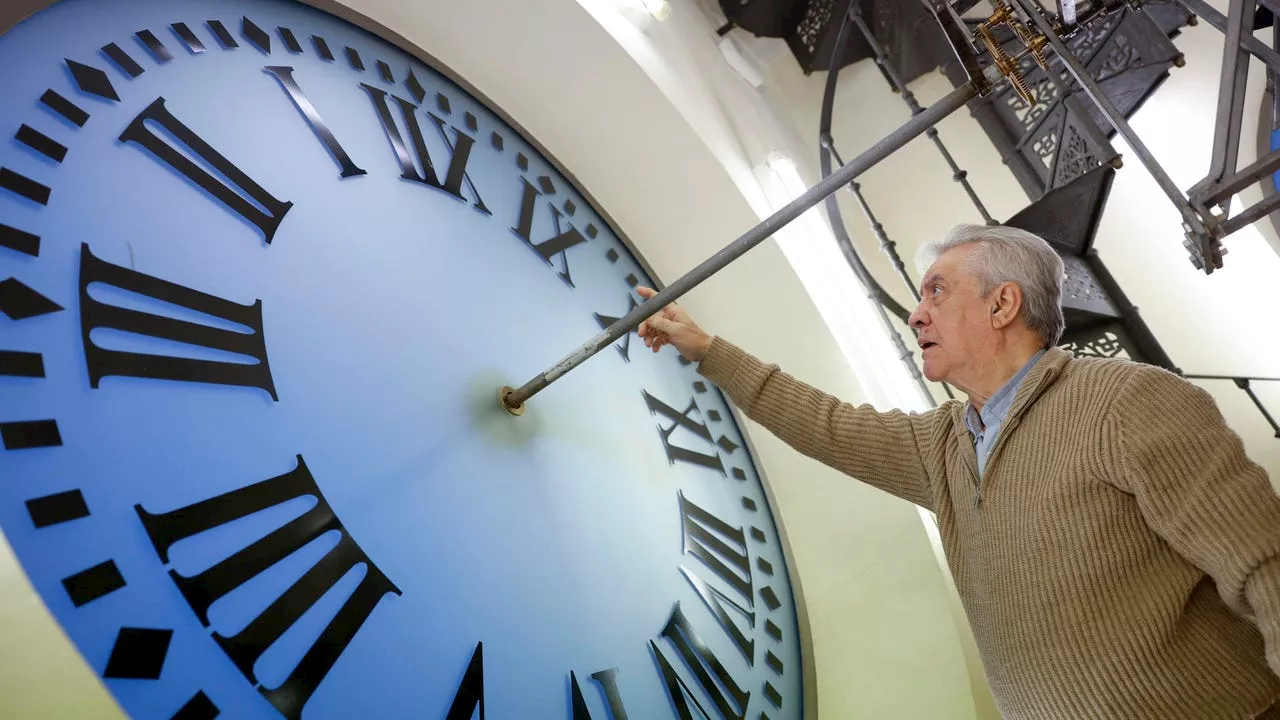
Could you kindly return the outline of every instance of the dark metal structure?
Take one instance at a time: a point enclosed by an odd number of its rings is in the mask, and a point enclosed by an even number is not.
[[[1047,71],[1028,56],[1017,67],[1033,97],[1029,103],[1011,85],[971,103],[970,109],[1032,201],[1101,165],[1110,164],[1119,167],[1119,155],[1109,142],[1115,130],[1060,63],[1052,60]],[[1067,45],[1125,117],[1129,118],[1167,77],[1171,67],[1182,65],[1183,58],[1169,38],[1190,19],[1190,14],[1168,4],[1151,13],[1124,8],[1079,33]],[[967,81],[965,72],[953,55],[941,62],[942,71],[955,85]],[[1012,33],[1004,31],[999,39],[1005,52],[1014,51],[1019,41]]]
[[[1126,122],[1184,59],[1171,40],[1200,13],[1227,35],[1227,53],[1279,56],[1244,32],[1233,37],[1230,29],[1254,20],[1250,0],[1232,0],[1233,25],[1199,0],[1116,4],[1077,18],[1073,28],[1028,0],[1016,0],[1026,22],[1001,20],[1015,15],[1015,9],[995,0],[996,13],[986,19],[961,17],[974,3],[969,0],[926,6],[914,2],[878,3],[874,0],[813,0],[805,16],[810,23],[787,38],[806,73],[822,58],[829,70],[820,122],[820,168],[825,178],[841,160],[831,128],[839,69],[849,62],[869,57],[914,114],[922,110],[906,83],[936,66],[957,86],[971,82],[973,73],[997,66],[1009,81],[970,101],[970,109],[1032,202],[1005,223],[1043,236],[1061,254],[1067,271],[1063,301],[1067,329],[1061,345],[1079,356],[1125,357],[1182,372],[1161,346],[1092,246],[1120,158],[1109,139],[1121,132],[1185,216],[1193,261],[1210,273],[1222,254],[1211,249],[1221,235],[1280,206],[1280,193],[1229,222],[1205,210],[1280,167],[1280,152],[1236,173],[1232,161],[1238,148],[1245,62],[1225,64],[1213,173],[1183,197]],[[904,319],[906,313],[868,271],[845,228],[837,200],[829,196],[825,205],[836,239],[859,278],[888,313]],[[855,181],[848,186],[898,276],[917,299],[915,285],[888,235]],[[933,128],[928,134],[984,221],[995,222]],[[1280,438],[1280,427],[1250,386],[1257,378],[1186,375],[1196,379],[1229,379],[1245,391]],[[913,356],[899,335],[898,346],[914,377],[924,385]],[[906,29],[892,27],[894,19],[907,17]],[[967,53],[985,43],[986,54]],[[1275,22],[1269,12],[1257,22]],[[843,5],[843,17],[832,9]]]
[[[1209,274],[1222,265],[1222,239],[1280,208],[1280,196],[1272,194],[1231,218],[1230,201],[1241,190],[1280,169],[1280,150],[1241,170],[1236,167],[1249,57],[1256,57],[1267,65],[1269,86],[1280,67],[1280,54],[1252,34],[1260,28],[1273,27],[1280,0],[1233,0],[1225,17],[1203,0],[1054,0],[986,0],[995,11],[986,16],[970,16],[980,0],[719,0],[733,27],[769,26],[764,34],[785,38],[804,72],[836,69],[865,58],[874,58],[894,89],[939,66],[956,85],[969,82],[980,69],[996,64],[1009,82],[1000,89],[983,89],[971,110],[1033,201],[1101,164],[1119,166],[1120,158],[1108,140],[1119,132],[1183,217],[1184,245],[1196,266]],[[1182,27],[1202,19],[1225,34],[1224,58],[1210,174],[1186,192],[1177,187],[1126,121],[1184,59],[1172,41]],[[840,30],[852,15],[868,29],[842,37]],[[963,60],[962,46],[975,53],[976,61]]]
[[[855,33],[846,37],[843,44],[839,43],[840,29],[850,7],[848,0],[810,0],[797,17],[796,25],[784,37],[806,74],[842,66],[879,55],[876,45],[889,50],[892,62],[902,81],[909,82],[936,68],[940,62],[939,49],[947,46],[934,15],[927,6],[919,2],[891,0],[859,0],[853,7],[871,30],[870,34]]]

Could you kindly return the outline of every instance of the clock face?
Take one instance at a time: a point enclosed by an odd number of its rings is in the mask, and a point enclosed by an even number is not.
[[[133,717],[334,718],[373,717],[802,717],[801,642],[786,560],[761,480],[725,399],[670,350],[652,355],[632,335],[541,393],[518,419],[499,408],[498,388],[522,383],[637,304],[634,286],[655,283],[603,217],[549,159],[491,109],[415,57],[343,21],[303,5],[276,1],[64,0],[0,36],[0,130],[13,134],[0,159],[0,525],[42,599],[124,710]]]

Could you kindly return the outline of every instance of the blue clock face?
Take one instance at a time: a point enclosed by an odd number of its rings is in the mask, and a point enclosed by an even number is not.
[[[637,304],[635,286],[654,282],[590,202],[517,129],[433,68],[385,41],[311,7],[280,1],[63,0],[0,36],[0,130],[14,134],[0,158],[0,525],[45,603],[127,713],[138,718],[568,717],[801,717],[801,644],[787,564],[760,478],[724,398],[672,352],[648,353],[638,341],[622,340],[537,397],[519,419],[501,411],[498,388],[521,383]]]

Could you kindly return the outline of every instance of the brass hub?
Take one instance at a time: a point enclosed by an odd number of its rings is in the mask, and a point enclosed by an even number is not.
[[[503,386],[499,392],[499,401],[501,406],[510,414],[517,417],[523,415],[525,408],[524,404],[513,406],[508,403],[508,397],[515,389],[509,386]]]

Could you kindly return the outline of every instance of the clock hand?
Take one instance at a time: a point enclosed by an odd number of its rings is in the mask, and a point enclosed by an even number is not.
[[[513,415],[522,415],[525,402],[553,382],[624,335],[634,330],[644,321],[768,238],[822,200],[826,198],[960,108],[979,93],[972,81],[953,91],[931,107],[914,116],[906,123],[747,232],[586,342],[549,369],[516,389],[506,386],[499,390],[500,405]],[[984,73],[987,84],[992,85],[1002,77],[993,65]]]

